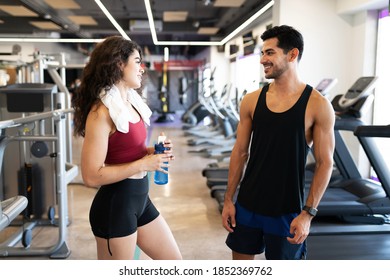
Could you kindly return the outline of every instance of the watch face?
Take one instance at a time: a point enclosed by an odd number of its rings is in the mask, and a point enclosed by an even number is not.
[[[304,210],[308,212],[311,216],[316,216],[317,212],[318,212],[317,209],[311,207],[305,206],[304,205],[303,210]]]

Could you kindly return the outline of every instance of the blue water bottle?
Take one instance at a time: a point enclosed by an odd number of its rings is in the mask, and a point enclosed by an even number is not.
[[[163,185],[168,183],[168,174],[164,173],[160,171],[156,170],[155,173],[154,178],[154,182],[159,185]],[[158,138],[158,142],[159,143],[155,144],[155,154],[163,154],[166,149],[164,146],[165,136],[159,136]],[[168,171],[168,169],[167,167],[163,167],[164,170]],[[165,162],[163,163],[167,163],[169,162]]]

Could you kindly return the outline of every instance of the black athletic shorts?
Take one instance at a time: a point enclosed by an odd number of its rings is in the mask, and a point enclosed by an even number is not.
[[[145,225],[157,218],[160,214],[151,201],[148,194],[149,190],[148,176],[141,179],[127,179],[113,184],[101,186],[96,194],[91,206],[89,216],[92,231],[95,236],[107,239],[127,236],[132,234],[137,231],[137,227]]]

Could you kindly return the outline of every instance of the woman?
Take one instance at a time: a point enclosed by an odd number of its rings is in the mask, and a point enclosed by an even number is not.
[[[164,172],[163,167],[169,167],[166,163],[174,159],[172,152],[172,144],[170,140],[165,141],[166,153],[154,155],[154,148],[145,146],[146,136],[145,124],[149,124],[150,110],[135,89],[141,88],[143,70],[141,66],[142,59],[140,47],[136,43],[117,36],[112,36],[97,45],[91,55],[90,60],[84,69],[80,86],[73,98],[75,135],[84,136],[81,158],[81,170],[84,182],[89,187],[100,187],[91,205],[90,218],[91,227],[96,240],[98,259],[133,259],[137,244],[151,259],[181,259],[180,252],[168,225],[148,197],[149,188],[147,172],[158,170]]]

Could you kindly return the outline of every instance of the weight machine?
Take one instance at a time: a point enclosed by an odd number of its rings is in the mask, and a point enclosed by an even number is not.
[[[0,199],[2,203],[3,213],[20,205],[21,212],[13,211],[14,219],[13,225],[22,225],[19,230],[0,245],[0,256],[29,256],[46,255],[52,258],[65,258],[69,256],[70,252],[65,242],[66,236],[66,227],[69,223],[67,203],[67,186],[78,174],[78,166],[72,164],[72,133],[70,112],[72,114],[70,94],[66,87],[65,74],[65,68],[76,66],[65,64],[65,54],[43,55],[35,52],[33,62],[19,64],[17,68],[17,83],[0,89],[0,121],[0,157]],[[32,230],[38,226],[53,226],[58,228],[58,238],[56,244],[46,247],[39,247],[31,245],[32,237]],[[46,70],[55,84],[44,83]],[[9,207],[12,201],[9,197],[18,198],[19,203],[14,202],[15,207]],[[23,211],[21,219],[15,219]],[[9,224],[12,220],[8,219],[4,225]],[[23,247],[16,246],[21,241]],[[24,197],[28,203],[23,202]]]
[[[35,143],[42,143],[41,141],[51,142],[54,143],[54,150],[51,154],[55,162],[55,181],[53,186],[56,196],[56,201],[57,205],[50,208],[48,212],[49,221],[47,222],[41,219],[30,219],[27,223],[23,223],[22,227],[6,241],[0,244],[0,256],[30,256],[47,255],[53,258],[65,258],[69,256],[70,251],[65,242],[66,236],[66,228],[68,223],[67,198],[67,184],[78,174],[78,167],[74,165],[70,167],[66,160],[66,127],[65,123],[68,115],[73,110],[69,109],[60,109],[54,111],[46,112],[10,120],[0,121],[0,170],[2,170],[3,164],[3,158],[6,147],[12,142]],[[33,228],[42,225],[50,225],[58,227],[58,237],[57,241],[54,245],[46,247],[35,247],[31,246],[32,232]],[[52,121],[54,125],[54,134],[45,132],[45,121]],[[8,135],[5,133],[8,129],[17,127],[22,133],[14,135]],[[39,148],[31,145],[32,153],[41,156]],[[18,247],[14,246],[21,240],[24,247]],[[55,208],[58,210],[58,218],[54,218]],[[32,133],[36,128],[38,130],[36,134]]]

